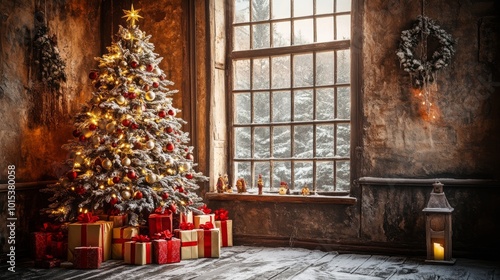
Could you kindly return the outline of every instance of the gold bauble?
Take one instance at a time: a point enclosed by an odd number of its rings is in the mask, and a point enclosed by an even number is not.
[[[92,143],[95,145],[99,145],[100,143],[100,137],[98,136],[94,136],[96,137],[92,137]]]
[[[101,130],[105,130],[106,129],[107,121],[103,119],[101,120],[100,120],[98,125]]]
[[[115,126],[114,122],[111,122],[107,124],[106,127],[106,131],[109,133],[114,132],[115,128]]]
[[[145,99],[148,101],[152,101],[154,100],[156,96],[154,92],[152,91],[148,91],[145,95]]]
[[[92,103],[97,104],[102,100],[98,97],[100,96],[94,96],[91,100]]]
[[[123,192],[122,190],[121,195],[123,199],[127,199],[127,200],[131,198],[131,192],[127,190],[124,191]]]
[[[94,131],[93,131],[89,129],[84,129],[82,134],[88,139],[89,138],[93,135]]]
[[[74,160],[74,163],[82,164],[83,162],[83,157],[81,155],[77,155]]]
[[[155,183],[157,180],[157,176],[153,173],[148,173],[146,176],[146,181],[150,184]]]
[[[100,116],[101,114],[101,108],[100,108],[96,106],[97,107],[92,108],[91,113],[96,116]]]
[[[123,158],[122,161],[122,165],[126,166],[130,166],[131,162],[131,160],[127,157],[125,158]]]
[[[116,96],[116,101],[119,105],[123,105],[124,104],[126,100],[124,96],[120,95],[117,97]]]
[[[103,169],[104,167],[107,171],[108,170],[112,168],[112,161],[108,159],[106,159],[103,161],[102,162]]]
[[[150,150],[154,148],[155,144],[153,140],[148,140],[150,141],[147,141],[145,145],[148,150]]]

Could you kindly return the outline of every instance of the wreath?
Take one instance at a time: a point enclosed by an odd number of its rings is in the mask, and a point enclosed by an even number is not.
[[[435,81],[435,73],[444,67],[448,66],[455,51],[454,47],[456,43],[452,36],[444,30],[431,19],[419,15],[412,28],[407,30],[402,31],[400,44],[396,52],[403,70],[409,73],[411,77],[413,85],[417,88],[422,88]],[[426,54],[426,47],[424,44],[424,50],[421,60],[414,57],[414,50],[421,39],[426,40],[428,36],[434,37],[440,44],[439,48],[433,53],[431,58],[427,61]]]

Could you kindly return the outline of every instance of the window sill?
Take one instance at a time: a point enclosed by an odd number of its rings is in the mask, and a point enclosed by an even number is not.
[[[336,196],[314,195],[307,196],[297,195],[289,195],[267,194],[262,195],[250,194],[226,193],[206,193],[205,197],[207,200],[220,201],[240,201],[263,202],[293,203],[297,203],[326,204],[333,204],[352,205],[356,204],[357,199],[353,197],[347,196]]]

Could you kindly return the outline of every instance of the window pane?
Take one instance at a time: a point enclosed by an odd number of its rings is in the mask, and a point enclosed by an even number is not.
[[[270,171],[270,163],[268,162],[257,162],[255,163],[254,180],[254,184],[255,188],[257,185],[258,175],[260,174],[262,175],[263,185],[264,183],[263,191],[269,191],[271,186],[270,183],[270,175],[269,177]]]
[[[291,44],[291,25],[290,21],[287,21],[283,22],[279,22],[273,23],[273,47],[290,46]]]
[[[235,23],[244,22],[249,22],[249,10],[250,12],[249,5],[249,0],[237,0],[239,1],[234,1],[234,6],[235,4],[234,11],[235,9],[234,21]]]
[[[269,92],[255,92],[254,95],[254,109],[253,107],[254,115],[254,123],[269,123],[270,121],[270,111]]]
[[[252,30],[253,28],[253,49],[268,48],[270,47],[270,27],[269,23],[264,23],[266,24],[257,24],[253,25]]]
[[[242,89],[250,89],[250,60],[236,60],[233,64],[233,69],[234,73],[233,86],[235,90]]]
[[[291,139],[290,126],[276,126],[273,130],[273,157],[280,158],[284,158],[291,157]]]
[[[246,50],[250,49],[250,29],[249,25],[244,25],[246,26],[240,26],[234,27],[234,50],[238,51],[239,50]]]
[[[307,185],[311,191],[312,187],[313,181],[313,164],[312,160],[307,162],[295,162],[294,165],[294,180],[293,184],[290,184],[292,190],[296,190],[300,191],[303,187]]]
[[[250,107],[251,103],[250,98],[250,94],[248,93],[238,93],[234,95],[235,113],[235,123],[239,124],[246,123],[250,123],[251,121],[251,109]]]
[[[336,12],[341,12],[350,11],[351,9],[351,0],[337,0],[336,3],[337,3]]]
[[[350,162],[348,161],[337,161],[336,164],[336,191],[349,191],[350,187]]]
[[[313,111],[314,107],[313,100],[313,90],[299,90],[294,92],[294,121],[306,121],[313,120],[313,115],[314,117]]]
[[[334,125],[318,125],[316,129],[316,157],[334,157],[334,138],[335,136]]]
[[[318,120],[331,120],[335,118],[335,96],[333,88],[320,88],[322,89],[317,89],[316,94],[316,112]]]
[[[313,139],[313,125],[305,125],[301,126],[295,126],[294,131],[294,158],[313,158],[313,146],[314,148]]]
[[[316,85],[334,85],[334,54],[333,50],[328,52],[318,52],[316,55]]]
[[[305,16],[314,14],[313,13],[313,0],[298,0],[300,1],[295,0],[294,2],[293,0],[294,6],[294,17]]]
[[[273,0],[272,3],[272,18],[275,19],[284,18],[288,18],[290,17],[290,13],[291,7],[290,0]]]
[[[251,134],[250,128],[246,127],[237,127],[239,128],[235,128],[235,157],[238,158],[250,158],[251,156],[251,137],[250,132]]]
[[[269,158],[270,156],[270,131],[269,127],[257,127],[256,129],[255,127],[254,148],[254,157],[257,158]]]
[[[338,88],[337,89],[337,118],[340,119],[350,119],[350,88],[348,87],[340,87]]]
[[[350,51],[348,50],[343,50],[341,51],[337,51],[337,83],[349,83],[350,81]]]
[[[272,191],[278,191],[280,184],[281,180],[287,182],[290,187],[291,177],[291,163],[288,161],[284,162],[278,161],[280,162],[274,162],[273,165],[273,170]]]
[[[349,157],[350,149],[350,125],[348,124],[338,124],[337,127],[337,140],[336,155],[343,157]]]
[[[334,27],[333,17],[323,17],[321,18],[317,18],[316,23],[317,24],[316,29],[316,42],[320,42],[333,41],[334,39],[334,31],[333,27]]]
[[[319,191],[334,191],[334,162],[332,161],[322,161],[316,163],[316,190]]]
[[[320,14],[333,13],[334,1],[335,0],[316,0],[316,14]]]
[[[293,44],[296,45],[306,44],[313,43],[313,19],[305,19],[303,20],[295,20],[294,23],[294,39]]]
[[[350,39],[351,26],[350,19],[350,15],[344,15],[340,16],[336,16],[336,29],[337,33],[336,38],[338,40],[346,40]]]
[[[293,65],[294,87],[305,87],[313,85],[313,60],[312,54],[305,54],[301,55],[293,55]]]
[[[252,21],[256,21],[267,20],[269,19],[269,1],[257,0],[252,0]]]
[[[285,56],[280,56],[272,57],[272,88],[290,88],[290,55]]]
[[[291,120],[291,95],[289,91],[278,91],[273,93],[273,122],[287,122]]]
[[[254,59],[253,62],[253,89],[268,89],[269,87],[269,58],[265,57],[267,58],[259,59]]]
[[[235,180],[239,179],[240,178],[244,178],[247,185],[247,188],[249,188],[249,184],[251,184],[251,163],[249,162],[236,162],[235,165],[236,174],[235,175]],[[229,182],[229,183],[232,188],[231,182]]]

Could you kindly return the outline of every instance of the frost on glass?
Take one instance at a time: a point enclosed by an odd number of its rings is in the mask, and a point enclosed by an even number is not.
[[[250,93],[236,93],[235,95],[234,93],[235,122],[237,124],[250,123],[251,121],[251,106]]]
[[[269,158],[270,156],[270,131],[269,127],[256,127],[254,131],[254,157],[257,158]]]
[[[279,21],[281,22],[276,22],[272,23],[272,27],[273,37],[272,47],[277,47],[290,46],[291,44],[291,25],[290,21]]]
[[[317,18],[316,23],[316,42],[322,42],[333,41],[334,39],[334,25],[333,16],[328,16],[330,17],[325,17]]]
[[[314,115],[313,90],[296,90],[294,93],[294,121],[309,121],[313,120]]]
[[[313,9],[314,5],[313,4],[313,0],[301,0],[299,1],[293,1],[294,5],[293,9],[294,13],[294,17],[305,16],[312,15],[313,13]]]
[[[272,3],[272,19],[289,18],[290,16],[291,7],[290,0],[273,0]]]
[[[307,185],[311,191],[313,184],[313,162],[311,161],[306,161],[304,162],[295,162],[294,165],[294,177],[295,175],[294,181],[292,185],[292,189],[294,190],[298,190],[300,191],[303,187]]]
[[[327,191],[333,191],[335,190],[334,179],[334,162],[332,161],[320,161],[316,162],[316,189],[318,192]]]
[[[269,48],[270,46],[270,25],[269,23],[265,23],[263,24],[255,24],[252,26],[253,34],[253,43],[252,48],[254,49]]]
[[[317,125],[316,130],[316,157],[334,157],[334,145],[335,129],[334,125]]]
[[[294,20],[294,25],[293,29],[294,29],[293,33],[294,35],[293,41],[293,45],[297,45],[308,44],[313,43],[314,39],[313,26],[313,19],[303,19],[301,20]]]
[[[280,182],[284,181],[291,185],[291,162],[289,161],[275,161],[277,162],[273,162],[272,189],[270,190],[275,191],[279,190]]]
[[[349,40],[351,35],[351,22],[350,15],[342,15],[336,17],[336,27],[337,31],[336,36],[336,40]]]
[[[338,87],[337,90],[337,118],[340,119],[350,119],[350,88],[348,87]]]
[[[235,0],[234,3],[234,22],[237,23],[245,22],[249,22],[250,16],[249,18],[250,12],[250,1],[248,0]]]
[[[253,61],[253,84],[252,82],[253,89],[268,89],[269,87],[269,59],[270,58],[266,57],[265,58],[255,59]]]
[[[337,56],[337,84],[342,83],[349,83],[350,81],[350,50],[342,50],[336,52]]]
[[[338,124],[337,127],[337,138],[336,155],[342,157],[349,157],[350,153],[350,125],[348,124]]]
[[[301,125],[294,127],[294,147],[293,156],[296,158],[313,158],[313,149],[314,145],[313,141],[314,137],[313,125]]]
[[[268,20],[269,18],[270,13],[269,6],[269,0],[252,0],[252,21],[257,21]]]
[[[250,27],[249,25],[245,25],[243,26],[235,26],[234,29],[234,33],[233,46],[235,51],[244,50],[249,50],[250,48]]]
[[[290,58],[289,54],[284,56],[276,56],[271,58],[272,62],[272,88],[289,88],[291,81]]]
[[[350,162],[348,161],[337,161],[336,164],[336,186],[335,190],[338,191],[349,191],[350,187]]]
[[[316,14],[322,14],[333,13],[334,1],[335,0],[316,0]]]
[[[272,122],[287,122],[291,121],[291,96],[290,91],[273,91],[272,106],[273,113]]]
[[[334,88],[321,88],[316,90],[316,110],[317,120],[333,120],[335,117],[335,99]]]
[[[351,10],[351,0],[337,0],[336,3],[336,12],[347,12]]]
[[[251,156],[251,132],[250,128],[246,127],[238,127],[236,128],[235,129],[235,157],[238,158],[250,158]]]
[[[259,174],[261,174],[264,185],[263,191],[265,192],[271,190],[270,179],[270,163],[268,162],[255,162],[254,167],[254,185],[256,188]]]
[[[311,53],[307,54],[293,55],[293,69],[294,87],[308,87],[313,85],[313,57]]]
[[[250,89],[250,60],[235,60],[233,63],[233,77],[234,75],[233,84],[233,89],[236,90],[246,89]]]
[[[273,154],[272,156],[276,158],[286,158],[291,157],[291,137],[290,126],[275,126],[273,129]]]
[[[235,170],[236,172],[235,177],[235,181],[240,178],[244,178],[246,183],[247,183],[247,188],[249,188],[248,184],[251,184],[252,175],[251,174],[251,163],[249,162],[235,162]],[[232,183],[230,181],[229,184],[231,184]],[[230,186],[231,187],[233,185],[230,185]]]
[[[327,52],[316,52],[316,85],[334,85],[334,51],[329,51]]]
[[[269,123],[270,121],[270,111],[269,92],[254,92],[254,102],[253,100],[254,109],[253,107],[254,118],[253,122],[256,123]]]

